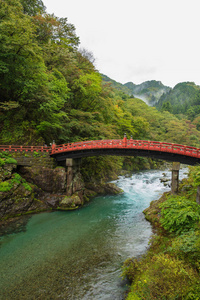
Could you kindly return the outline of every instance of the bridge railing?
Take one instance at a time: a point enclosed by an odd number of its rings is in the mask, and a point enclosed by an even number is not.
[[[200,149],[194,147],[177,144],[168,143],[155,141],[137,140],[129,139],[123,138],[125,139],[107,140],[98,140],[78,142],[58,145],[53,144],[52,147],[42,146],[29,146],[7,145],[0,145],[0,151],[19,152],[47,152],[51,155],[52,154],[58,154],[64,152],[76,151],[79,150],[112,148],[127,149],[131,149],[155,151],[167,152],[172,153],[184,155],[193,157],[200,158]]]
[[[51,147],[43,146],[27,146],[11,145],[0,145],[0,151],[11,152],[51,152]]]
[[[71,143],[59,145],[55,145],[55,146],[52,150],[51,154],[80,150],[93,149],[116,148],[122,148],[147,150],[156,151],[166,152],[178,154],[195,157],[200,158],[200,149],[194,147],[177,144],[168,143],[155,141],[137,140],[130,139],[130,140],[126,139],[110,140],[101,140],[87,141]]]

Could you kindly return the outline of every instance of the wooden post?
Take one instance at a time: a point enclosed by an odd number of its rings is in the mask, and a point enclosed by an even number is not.
[[[180,162],[173,162],[172,169],[172,174],[171,189],[171,194],[174,195],[178,193],[179,183],[179,174],[180,166]]]

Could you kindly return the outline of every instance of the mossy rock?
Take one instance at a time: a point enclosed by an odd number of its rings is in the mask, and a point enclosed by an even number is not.
[[[154,227],[158,227],[159,223],[161,210],[159,206],[162,203],[166,200],[166,195],[169,193],[165,193],[157,200],[155,200],[150,203],[150,206],[143,211],[144,214],[147,221],[148,220]]]
[[[60,201],[59,205],[59,209],[64,208],[74,207],[81,206],[83,204],[82,201],[79,196],[76,193],[71,196],[66,196]]]

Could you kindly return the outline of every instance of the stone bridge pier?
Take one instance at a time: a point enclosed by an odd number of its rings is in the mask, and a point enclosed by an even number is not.
[[[172,167],[172,172],[171,187],[171,193],[172,195],[176,195],[178,193],[179,185],[179,174],[180,166],[180,162],[173,162]]]
[[[67,196],[71,196],[73,193],[82,188],[82,179],[80,175],[81,158],[71,159],[73,158],[68,158],[66,159],[67,175],[67,184],[66,188]],[[78,185],[80,186],[77,186]]]

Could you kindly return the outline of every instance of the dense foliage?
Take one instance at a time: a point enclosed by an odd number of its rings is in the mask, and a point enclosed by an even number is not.
[[[152,202],[150,208],[144,211],[148,214],[148,218],[154,224],[157,234],[153,236],[150,249],[145,257],[141,260],[133,259],[129,259],[125,262],[123,270],[123,275],[127,275],[132,282],[131,291],[128,296],[128,300],[137,299],[199,299],[200,291],[199,285],[200,281],[199,271],[200,273],[200,206],[196,202],[196,187],[200,185],[200,167],[190,167],[188,178],[183,180],[178,196],[171,196],[169,193],[164,195],[157,201]]]
[[[86,49],[79,49],[79,39],[76,35],[74,25],[68,23],[67,18],[59,18],[52,14],[48,14],[41,0],[0,0],[0,139],[0,144],[13,144],[36,145],[50,144],[54,139],[57,144],[83,140],[108,139],[123,138],[125,131],[128,138],[164,141],[179,143],[199,147],[200,134],[198,130],[198,121],[192,123],[186,119],[180,120],[168,112],[159,112],[154,108],[147,105],[141,100],[131,96],[130,86],[122,85],[110,80],[107,76],[101,74],[95,69],[93,54]],[[102,175],[105,179],[109,177],[109,173],[117,173],[123,164],[129,170],[156,167],[156,163],[150,159],[142,158],[104,158],[91,159],[89,165],[96,165],[96,172],[92,166],[89,171],[87,159],[83,165],[83,171],[84,179]],[[141,90],[160,92],[164,87],[160,82],[152,81],[135,87],[140,94]],[[104,167],[106,163],[107,167],[107,176]]]
[[[163,141],[180,142],[191,145],[197,146],[200,136],[196,126],[185,120],[180,121],[169,113],[159,113],[153,108],[148,107],[145,103],[124,93],[128,91],[125,87],[124,90],[113,88],[106,78],[102,81],[102,77],[95,68],[93,55],[85,49],[78,49],[79,39],[76,35],[74,25],[68,23],[67,18],[59,18],[46,12],[42,0],[0,0],[0,109],[0,144],[48,144],[54,140],[57,144],[80,140],[122,138],[126,131],[128,137],[132,136],[136,139],[151,139]],[[153,86],[159,84],[153,81]]]

